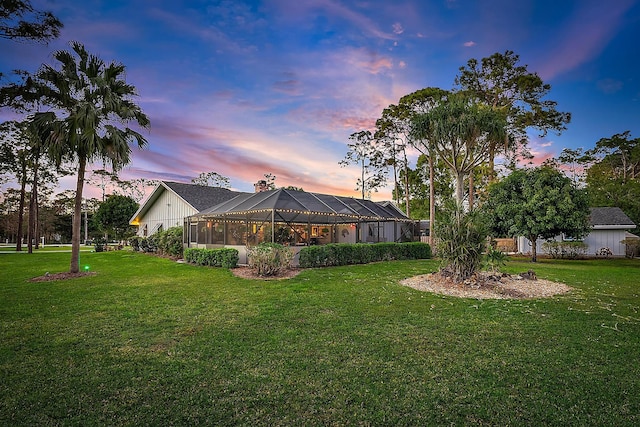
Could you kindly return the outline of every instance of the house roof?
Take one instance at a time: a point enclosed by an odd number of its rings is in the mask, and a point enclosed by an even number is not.
[[[591,210],[590,217],[590,225],[595,229],[605,229],[609,228],[628,229],[632,229],[636,228],[636,224],[618,207],[595,207],[589,209]]]
[[[358,221],[410,221],[406,216],[392,204],[378,203],[367,200],[285,189],[278,189],[257,193],[246,193],[238,195],[232,199],[202,211],[198,216],[204,218],[224,218],[232,220],[255,220],[270,221],[272,217],[276,221],[282,221],[290,223],[306,223],[323,224],[346,223]]]
[[[129,221],[133,223],[137,219],[145,215],[164,191],[170,191],[175,194],[191,207],[198,212],[215,205],[219,204],[240,194],[247,194],[229,190],[225,188],[205,186],[167,181],[161,181],[152,192],[147,199],[143,202],[138,210]]]
[[[224,188],[174,182],[167,181],[163,181],[162,184],[169,188],[186,202],[199,212],[212,206],[219,204],[236,196],[241,193]]]

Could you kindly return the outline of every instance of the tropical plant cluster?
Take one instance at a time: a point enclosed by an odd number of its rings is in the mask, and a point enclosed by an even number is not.
[[[190,248],[184,248],[184,260],[189,263],[202,266],[229,268],[235,268],[238,266],[239,254],[237,249],[229,248],[210,249]]]
[[[363,243],[351,244],[339,243],[323,245],[303,247],[299,254],[299,266],[305,268],[361,264],[381,261],[419,259],[430,259],[432,255],[430,244],[419,242],[393,243],[388,242],[386,243],[367,244]]]
[[[479,217],[479,212],[465,212],[458,204],[453,204],[440,216],[435,228],[438,238],[436,246],[437,253],[442,262],[442,274],[456,281],[463,281],[471,276],[480,267],[487,244],[488,231]]]
[[[252,247],[247,247],[248,265],[258,276],[274,276],[289,268],[294,257],[294,253],[292,249],[281,244],[265,242]]]
[[[161,255],[176,257],[183,257],[183,231],[182,227],[173,227],[146,237],[134,236],[129,240],[130,244],[134,250],[149,253],[157,253]]]

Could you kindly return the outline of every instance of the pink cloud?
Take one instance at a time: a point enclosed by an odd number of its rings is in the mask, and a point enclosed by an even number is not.
[[[381,55],[377,52],[366,48],[362,48],[358,49],[353,49],[349,50],[344,58],[347,62],[365,71],[370,74],[379,74],[387,70],[390,70],[393,66],[393,62],[391,58]]]

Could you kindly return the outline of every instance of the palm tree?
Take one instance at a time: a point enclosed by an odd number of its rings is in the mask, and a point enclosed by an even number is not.
[[[109,163],[115,171],[129,163],[131,150],[129,143],[136,142],[139,148],[143,148],[147,143],[146,139],[138,132],[128,127],[117,127],[133,122],[142,128],[149,128],[149,119],[131,99],[136,93],[135,87],[126,83],[124,79],[125,66],[114,62],[107,65],[98,57],[88,53],[84,46],[77,42],[71,42],[72,52],[63,50],[55,52],[53,57],[59,64],[59,69],[45,64],[36,75],[33,83],[44,104],[53,107],[51,111],[35,113],[33,119],[35,124],[48,131],[46,146],[51,157],[58,165],[64,162],[72,162],[77,165],[77,179],[72,230],[72,253],[70,267],[70,273],[79,273],[79,258],[82,198],[86,166],[98,158]]]

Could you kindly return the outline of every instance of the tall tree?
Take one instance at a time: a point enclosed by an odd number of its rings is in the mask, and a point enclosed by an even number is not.
[[[20,40],[28,40],[40,42],[47,42],[59,36],[59,32],[63,25],[51,12],[45,11],[39,11],[33,8],[30,0],[0,0],[0,38]]]
[[[25,210],[29,215],[27,234],[27,244],[29,253],[32,252],[34,241],[38,246],[38,195],[43,184],[50,187],[58,184],[57,176],[59,172],[43,154],[43,135],[39,135],[36,130],[26,122],[7,121],[0,125],[0,160],[3,164],[2,173],[20,184],[20,196],[18,204],[17,223],[17,232],[20,237],[16,243],[16,251],[22,251],[23,221]],[[26,199],[29,195],[29,208],[26,210]]]
[[[197,185],[214,187],[227,188],[227,189],[231,187],[230,180],[229,178],[212,171],[213,172],[204,172],[200,173],[197,177],[191,180],[192,183]]]
[[[626,131],[620,134],[616,134],[609,138],[602,138],[596,144],[594,151],[595,155],[604,156],[604,160],[610,163],[617,176],[623,180],[623,182],[640,177],[640,138],[631,139],[630,131]]]
[[[128,224],[130,219],[135,213],[139,206],[135,200],[129,197],[120,195],[110,195],[99,207],[93,217],[94,222],[101,230],[114,236],[117,240],[125,238],[132,227]]]
[[[519,65],[520,57],[510,50],[503,53],[496,53],[481,60],[471,59],[462,67],[454,82],[461,90],[470,92],[481,101],[495,108],[503,109],[507,116],[510,134],[514,136],[513,139],[492,141],[489,145],[489,165],[493,177],[495,177],[495,157],[499,154],[510,156],[516,156],[526,150],[527,138],[526,132],[528,128],[537,129],[543,137],[550,131],[560,133],[565,130],[571,118],[570,113],[557,111],[557,102],[546,99],[551,89],[535,72],[530,72],[525,65]]]
[[[79,272],[79,256],[83,191],[87,165],[98,159],[106,160],[115,171],[130,162],[130,143],[134,142],[141,148],[147,144],[146,139],[138,132],[128,127],[118,127],[132,122],[143,128],[149,127],[149,119],[131,99],[137,94],[134,86],[127,84],[124,78],[125,66],[115,62],[107,64],[98,57],[89,53],[81,43],[71,42],[72,51],[61,50],[54,53],[53,57],[59,68],[44,64],[32,82],[34,92],[40,94],[43,102],[57,110],[34,114],[34,124],[50,131],[46,142],[50,154],[57,164],[72,162],[77,165],[77,176],[73,223],[72,252],[69,272]]]
[[[575,186],[578,186],[584,183],[586,170],[590,164],[592,164],[595,159],[592,151],[590,150],[585,151],[581,148],[574,149],[564,148],[557,159],[558,167],[565,170],[567,175],[571,178]]]
[[[455,194],[458,205],[462,206],[464,198],[464,180],[473,173],[475,168],[487,161],[491,143],[507,139],[506,119],[500,111],[488,106],[477,103],[465,94],[458,93],[450,95],[427,113],[416,116],[413,123],[415,133],[428,143],[427,149],[435,153],[449,168],[456,184]]]
[[[594,149],[589,151],[595,156],[593,162],[586,171],[586,188],[591,206],[615,206],[621,208],[636,224],[640,224],[640,138],[631,139],[630,132],[626,131],[608,138],[603,138],[598,141]],[[636,233],[640,232],[637,228]]]
[[[382,152],[376,145],[376,141],[369,130],[363,130],[350,135],[349,139],[354,142],[348,144],[349,150],[344,159],[338,163],[344,167],[350,164],[359,164],[361,171],[361,176],[357,181],[357,185],[356,190],[361,190],[362,199],[369,197],[372,191],[377,191],[379,187],[385,184],[388,172],[386,163]]]
[[[531,169],[517,169],[501,181],[496,182],[490,186],[488,199],[483,208],[487,214],[487,223],[494,236],[525,236],[532,244],[532,261],[537,262],[537,242],[539,238],[548,239],[564,233],[575,238],[581,238],[589,231],[588,218],[590,213],[586,193],[573,185],[573,181],[552,167],[539,167]]]

